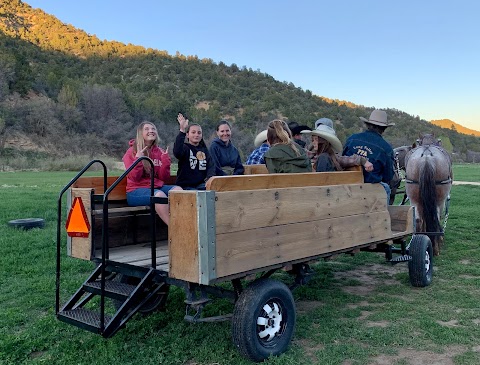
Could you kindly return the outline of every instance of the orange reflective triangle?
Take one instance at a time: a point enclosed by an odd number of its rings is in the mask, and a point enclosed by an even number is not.
[[[90,232],[90,225],[81,197],[75,197],[74,201],[70,210],[69,213],[66,224],[66,229],[68,236],[73,237],[88,237]]]

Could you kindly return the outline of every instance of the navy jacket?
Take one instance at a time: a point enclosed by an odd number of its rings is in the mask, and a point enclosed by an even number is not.
[[[390,144],[384,140],[382,136],[376,132],[368,130],[351,136],[347,139],[343,152],[343,155],[349,156],[356,154],[366,158],[373,164],[374,168],[372,172],[367,172],[363,169],[364,179],[366,183],[376,183],[383,182],[387,183],[394,177],[394,153]]]
[[[215,165],[215,175],[220,176],[227,175],[222,169],[222,167],[229,167],[233,168],[233,175],[241,175],[244,173],[244,169],[243,165],[241,161],[240,155],[236,147],[230,142],[227,145],[217,137],[212,142],[209,150]]]

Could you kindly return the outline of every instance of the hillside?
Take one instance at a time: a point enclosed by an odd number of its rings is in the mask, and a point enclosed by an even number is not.
[[[164,145],[171,145],[178,130],[175,118],[179,111],[186,113],[191,121],[202,123],[207,144],[212,138],[216,123],[224,117],[233,123],[233,139],[244,157],[253,149],[253,138],[271,119],[280,118],[312,126],[317,118],[326,117],[333,119],[339,137],[343,142],[346,137],[363,129],[363,124],[358,117],[367,117],[373,108],[317,96],[290,83],[278,81],[268,74],[235,65],[216,64],[212,60],[178,54],[173,56],[164,51],[100,40],[18,0],[7,0],[0,3],[0,155],[6,147],[17,148],[9,142],[20,136],[31,139],[38,147],[58,156],[82,154],[97,155],[102,153],[119,159],[126,148],[128,139],[133,138],[135,125],[145,119],[157,124]],[[458,156],[467,156],[468,151],[480,152],[479,138],[461,134],[450,128],[441,128],[415,116],[392,108],[387,110],[390,120],[397,124],[386,131],[385,137],[394,146],[410,144],[417,139],[420,133],[434,133]]]
[[[460,133],[468,135],[473,135],[479,137],[480,137],[480,131],[475,130],[467,128],[449,119],[444,119],[440,120],[431,120],[430,122],[435,125],[444,128],[449,129],[453,129]]]

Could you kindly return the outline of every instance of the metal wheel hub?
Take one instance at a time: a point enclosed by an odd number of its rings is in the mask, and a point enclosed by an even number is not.
[[[426,251],[425,254],[425,272],[427,272],[428,273],[430,269],[430,256],[428,251]]]
[[[281,334],[282,330],[282,321],[283,317],[279,306],[276,302],[272,302],[264,305],[263,310],[261,314],[257,319],[258,333],[259,338],[267,342],[272,340],[276,335]]]

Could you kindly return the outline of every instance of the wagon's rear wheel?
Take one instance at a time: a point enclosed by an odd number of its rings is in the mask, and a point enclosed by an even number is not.
[[[262,279],[253,283],[243,291],[235,305],[232,322],[232,333],[233,341],[242,355],[253,361],[259,362],[272,355],[277,355],[286,351],[293,335],[296,318],[294,300],[292,294],[286,285],[278,281],[270,279]]]
[[[409,275],[412,286],[419,287],[424,287],[430,285],[432,281],[433,271],[433,253],[432,244],[428,236],[424,235],[414,235],[410,243],[409,253],[412,258],[409,262]]]

